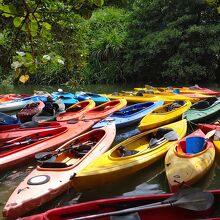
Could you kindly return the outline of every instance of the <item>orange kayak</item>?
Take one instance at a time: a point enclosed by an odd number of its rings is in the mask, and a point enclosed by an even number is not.
[[[106,117],[114,112],[119,110],[125,107],[126,107],[127,103],[126,99],[119,99],[111,101],[102,104],[92,109],[84,114],[81,119],[86,120],[98,119],[102,119]]]
[[[66,108],[66,112],[60,113],[56,118],[57,121],[62,121],[75,120],[79,118],[84,114],[90,110],[90,109],[94,108],[96,104],[95,103],[93,100],[85,100],[87,101],[82,101],[75,104],[71,106],[67,109]]]
[[[25,178],[15,190],[9,199],[3,210],[3,216],[9,219],[14,219],[23,215],[31,210],[36,208],[56,197],[65,191],[71,186],[70,182],[76,173],[86,166],[92,161],[103,153],[108,150],[114,140],[116,133],[115,125],[112,123],[103,128],[95,129],[72,139],[53,152],[44,152],[47,153],[51,153],[52,161],[48,160],[43,162]]]
[[[6,169],[12,168],[16,165],[33,159],[35,154],[42,151],[48,150],[52,150],[87,130],[94,125],[94,121],[90,121],[84,122],[85,121],[80,121],[75,124],[64,126],[40,132],[36,132],[30,135],[23,136],[6,142],[0,146],[0,172]]]

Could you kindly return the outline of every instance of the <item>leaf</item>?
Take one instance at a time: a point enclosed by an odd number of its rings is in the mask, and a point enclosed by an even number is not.
[[[21,24],[23,20],[23,19],[19,17],[15,17],[13,20],[13,23],[15,27],[19,27]]]
[[[44,27],[48,30],[51,30],[51,25],[49,23],[45,22],[43,22],[42,25]]]
[[[104,4],[104,0],[93,0],[93,2],[96,6],[100,7]]]
[[[220,5],[217,9],[217,10],[220,15]]]
[[[23,83],[26,83],[28,81],[29,77],[29,75],[27,74],[20,76],[19,81]]]
[[[27,32],[27,24],[25,22],[22,26],[21,30]]]
[[[30,24],[30,28],[32,36],[36,36],[37,35],[38,25],[36,21],[31,21]]]

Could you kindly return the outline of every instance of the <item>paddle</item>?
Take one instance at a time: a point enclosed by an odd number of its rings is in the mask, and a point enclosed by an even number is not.
[[[0,151],[4,150],[8,150],[6,149],[21,145],[26,144],[31,144],[48,138],[51,136],[45,136],[47,137],[43,137],[38,139],[33,139],[35,140],[30,139],[23,141],[13,143],[8,145],[2,146],[0,147]]]
[[[178,139],[178,135],[176,131],[173,130],[167,133],[160,139],[159,140],[155,138],[152,138],[149,143],[149,148],[151,148],[155,147],[155,145],[161,144],[166,141],[173,141]]]
[[[180,191],[169,198],[161,202],[145,205],[129,208],[117,211],[110,212],[86,216],[75,218],[74,219],[74,220],[78,220],[91,219],[104,217],[108,216],[125,214],[139,211],[143,210],[159,208],[172,207],[179,207],[190,210],[199,211],[207,210],[208,209],[213,205],[214,201],[214,197],[212,193],[207,192],[203,192],[199,189],[189,188],[187,188]],[[68,219],[71,220],[73,219]]]
[[[68,147],[62,150],[58,148],[57,150],[48,152],[40,152],[36,154],[35,155],[35,159],[39,161],[43,161],[55,158],[60,154],[67,152],[72,149],[81,147],[87,144],[95,144],[92,142],[88,141],[84,143],[79,145],[71,145]]]

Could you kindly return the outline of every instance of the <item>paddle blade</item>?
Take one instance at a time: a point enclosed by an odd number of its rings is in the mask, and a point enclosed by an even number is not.
[[[202,189],[198,188],[194,188],[190,187],[188,188],[184,188],[180,190],[176,193],[167,199],[161,202],[163,204],[171,203],[176,201],[183,197],[190,195],[194,195],[194,193],[201,192],[202,192]]]
[[[169,141],[173,141],[178,139],[178,135],[176,131],[172,131],[168,132],[168,133],[164,135],[164,138]]]
[[[215,129],[210,131],[205,135],[206,140],[207,139],[209,139],[215,134],[216,130]]]
[[[203,211],[208,209],[213,205],[214,201],[214,197],[212,193],[208,192],[201,192],[197,191],[199,192],[194,192],[194,193],[182,196],[182,198],[181,198],[175,202],[171,203],[172,206],[175,206],[190,210],[199,211]]]

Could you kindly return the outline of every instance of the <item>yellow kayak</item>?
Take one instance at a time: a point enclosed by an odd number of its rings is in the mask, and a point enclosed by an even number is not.
[[[214,161],[215,155],[215,149],[213,143],[209,140],[207,140],[203,150],[202,151],[198,151],[194,153],[187,153],[186,146],[186,138],[182,139],[177,145],[169,149],[166,155],[165,160],[165,166],[166,174],[168,181],[170,189],[173,193],[177,191],[184,187],[189,186],[195,183],[205,175],[211,167]],[[199,138],[201,137],[205,139],[205,134],[199,129],[186,137],[195,137]],[[196,145],[200,142],[198,139],[193,146],[191,142],[192,149],[196,149]]]
[[[167,93],[163,94],[164,93],[161,93],[155,96],[160,97],[160,100],[183,100],[181,101],[187,100],[193,103],[198,102],[200,99],[192,97],[190,97],[183,95]],[[143,93],[143,97],[153,97],[156,95],[152,94],[149,94]]]
[[[154,102],[162,100],[164,100],[165,103],[170,102],[171,102],[174,100],[166,97],[161,98],[163,97],[155,95],[154,95],[150,97],[138,96],[137,96],[133,94],[122,93],[119,93],[115,94],[99,94],[105,96],[110,99],[112,100],[119,99],[123,98],[127,100],[127,102],[132,103],[150,102]]]
[[[181,118],[182,114],[189,109],[191,105],[192,105],[190,101],[186,100],[188,101],[181,101],[169,103],[162,106],[156,109],[147,115],[141,120],[139,125],[138,128],[140,131],[144,131],[152,129],[175,121]]]
[[[152,164],[164,156],[170,147],[173,147],[177,142],[185,136],[187,128],[187,124],[186,120],[182,120],[150,131],[145,132],[129,138],[125,140],[108,151],[92,162],[86,167],[82,170],[78,172],[72,180],[72,185],[76,190],[80,191],[93,188],[103,184],[118,180],[124,177],[134,173]],[[175,140],[169,140],[161,138],[166,136],[161,133],[166,130],[172,130],[177,136]],[[156,141],[152,148],[152,140]]]
[[[126,99],[131,101],[134,100],[134,102],[137,102],[137,100],[145,100],[145,102],[148,101],[153,101],[163,100],[166,102],[177,100],[187,100],[193,103],[197,102],[201,99],[194,97],[190,97],[188,96],[171,93],[162,93],[150,94],[142,92],[141,91],[137,92],[136,91],[132,92],[124,91],[125,92],[108,95],[105,94],[105,96],[111,99],[116,99],[124,97]],[[145,99],[146,98],[148,99]]]

